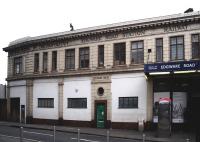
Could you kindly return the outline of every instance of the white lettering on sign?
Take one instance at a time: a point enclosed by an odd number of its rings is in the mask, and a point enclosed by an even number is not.
[[[175,64],[173,65],[163,65],[162,64],[161,69],[172,69],[177,68],[175,69],[180,68],[180,64]]]
[[[195,63],[192,63],[188,64],[184,64],[185,69],[186,68],[195,67]]]

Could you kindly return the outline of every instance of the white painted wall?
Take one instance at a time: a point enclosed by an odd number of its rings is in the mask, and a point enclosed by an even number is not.
[[[112,96],[112,122],[137,122],[142,120],[146,120],[146,116],[147,96],[147,86],[144,74],[142,73],[136,73],[134,74],[124,74],[112,75],[112,82],[111,86]],[[138,108],[128,109],[119,109],[119,97],[132,97],[134,96],[138,96]]]
[[[63,119],[66,120],[74,120],[87,121],[91,121],[91,80],[92,79],[83,77],[81,78],[66,78],[64,81],[64,87],[63,104]],[[87,98],[87,108],[80,108],[82,109],[76,108],[68,108],[68,105],[67,98]]]
[[[10,98],[20,98],[20,106],[23,105],[25,105],[25,109],[26,107],[26,81],[24,80],[20,81],[15,81],[9,82],[10,90]],[[20,122],[21,120],[21,108],[20,110]],[[25,117],[26,115],[26,109],[25,111]]]
[[[33,118],[46,119],[58,119],[58,81],[53,79],[48,79],[44,80],[35,80],[33,86]],[[54,98],[54,108],[38,108],[38,98]]]

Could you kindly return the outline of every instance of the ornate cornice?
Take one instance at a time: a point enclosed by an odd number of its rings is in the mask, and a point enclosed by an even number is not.
[[[3,49],[6,52],[21,48],[27,50],[27,48],[30,49],[35,50],[42,49],[46,47],[50,48],[54,48],[58,47],[67,46],[69,42],[79,39],[81,40],[82,39],[95,36],[99,36],[111,34],[116,33],[123,33],[123,32],[139,30],[144,29],[153,29],[161,27],[169,26],[170,25],[174,25],[186,23],[190,24],[193,23],[199,23],[200,21],[200,13],[198,12],[199,13],[195,13],[183,15],[175,15],[160,17],[145,19],[139,20],[120,23],[107,25],[104,26],[94,27],[83,29],[77,30],[70,32],[65,32],[54,34],[41,36],[32,38],[32,39],[22,42],[16,43],[18,44],[13,44]]]

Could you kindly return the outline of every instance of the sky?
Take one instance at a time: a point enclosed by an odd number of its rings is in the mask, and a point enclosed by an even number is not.
[[[188,8],[192,8],[196,11],[200,11],[200,0],[1,0],[0,3],[0,84],[6,84],[5,78],[7,77],[7,53],[2,50],[2,48],[7,47],[9,43],[14,40],[28,36],[36,36],[60,32],[66,31],[70,30],[69,24],[72,23],[75,30],[77,29],[109,24],[140,19],[182,13]]]

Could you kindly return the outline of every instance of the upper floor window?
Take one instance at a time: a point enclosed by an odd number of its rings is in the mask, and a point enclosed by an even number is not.
[[[178,36],[174,37],[171,37],[170,40],[170,54],[171,60],[180,60],[184,59],[184,36]]]
[[[126,43],[115,43],[114,46],[114,65],[122,65],[126,64]]]
[[[43,72],[47,72],[48,64],[48,52],[44,52],[43,55]]]
[[[104,45],[99,45],[98,48],[98,66],[100,67],[104,66]]]
[[[83,47],[85,48],[80,48],[79,51],[79,67],[82,68],[89,68],[89,47]]]
[[[195,34],[193,35],[192,36],[192,56],[193,60],[195,58],[200,58],[200,34]]]
[[[162,62],[163,60],[163,38],[157,38],[156,41],[156,62]]]
[[[57,51],[53,51],[52,54],[52,71],[56,71],[57,69]]]
[[[74,69],[75,67],[75,49],[68,49],[66,50],[65,51],[65,68],[68,69]]]
[[[133,43],[132,41],[131,48],[131,63],[134,64],[141,64],[139,63],[143,64],[144,62],[144,45],[143,41],[134,41]]]
[[[14,74],[21,74],[22,72],[22,57],[15,57],[14,60]]]
[[[35,53],[34,58],[34,72],[39,72],[39,53]]]

